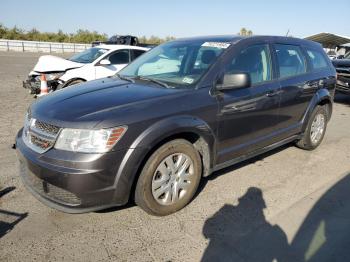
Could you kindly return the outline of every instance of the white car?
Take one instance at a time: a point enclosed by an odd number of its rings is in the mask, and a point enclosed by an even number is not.
[[[23,87],[31,89],[31,93],[37,94],[40,93],[40,78],[41,74],[45,74],[49,89],[53,91],[71,85],[83,82],[114,75],[129,63],[149,49],[144,47],[124,45],[98,45],[75,55],[68,59],[50,55],[41,56],[32,71],[30,72],[27,80],[23,82]]]

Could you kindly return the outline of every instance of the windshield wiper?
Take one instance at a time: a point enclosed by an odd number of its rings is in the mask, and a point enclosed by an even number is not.
[[[129,81],[127,82],[134,83],[135,81],[133,79],[123,76],[117,73],[118,74],[113,75],[115,76],[122,80]]]
[[[141,76],[136,76],[135,79],[139,80],[143,80],[152,82],[162,86],[166,88],[170,88],[168,84],[165,83],[155,79],[151,78],[149,78]]]

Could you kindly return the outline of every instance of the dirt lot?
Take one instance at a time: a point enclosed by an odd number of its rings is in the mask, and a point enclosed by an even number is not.
[[[322,145],[313,152],[304,151],[290,145],[217,173],[203,181],[200,192],[190,205],[176,214],[161,218],[149,216],[137,207],[132,205],[100,212],[77,215],[65,214],[49,208],[40,203],[26,191],[21,183],[18,174],[16,153],[11,148],[16,133],[22,125],[24,112],[33,99],[21,86],[21,82],[37,60],[38,54],[0,52],[0,59],[0,193],[0,257],[0,261],[189,261],[198,261],[202,258],[206,261],[220,260],[245,261],[272,261],[274,257],[279,261],[287,260],[294,261],[315,259],[311,261],[350,261],[350,200],[350,96],[337,96],[333,116]]]

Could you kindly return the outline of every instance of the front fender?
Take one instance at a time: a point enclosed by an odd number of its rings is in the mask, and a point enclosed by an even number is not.
[[[210,166],[212,165],[214,156],[215,140],[215,134],[205,121],[192,116],[177,116],[158,121],[142,132],[134,141],[125,155],[120,165],[116,176],[114,185],[116,189],[115,198],[120,199],[122,195],[129,197],[131,189],[135,179],[137,178],[138,172],[145,159],[151,151],[153,149],[157,146],[164,140],[172,136],[183,133],[194,133],[203,138],[209,151],[209,158]]]
[[[198,118],[193,116],[186,116],[177,116],[164,119],[155,123],[148,128],[139,135],[136,140],[132,143],[131,148],[143,147],[148,148],[152,148],[160,142],[166,138],[174,135],[187,132],[191,132],[196,134],[200,136],[206,140],[210,148],[214,146],[215,136],[214,131],[210,128],[206,122]]]

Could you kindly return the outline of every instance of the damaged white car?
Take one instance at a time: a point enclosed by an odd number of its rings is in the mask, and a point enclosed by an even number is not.
[[[32,71],[30,72],[27,80],[23,81],[23,87],[29,89],[32,94],[40,94],[40,75],[45,74],[49,90],[52,91],[83,82],[114,75],[133,60],[148,50],[148,48],[138,46],[120,45],[98,45],[100,46],[93,47],[82,52],[74,55],[70,58],[66,59],[60,57],[49,55],[41,56]]]

